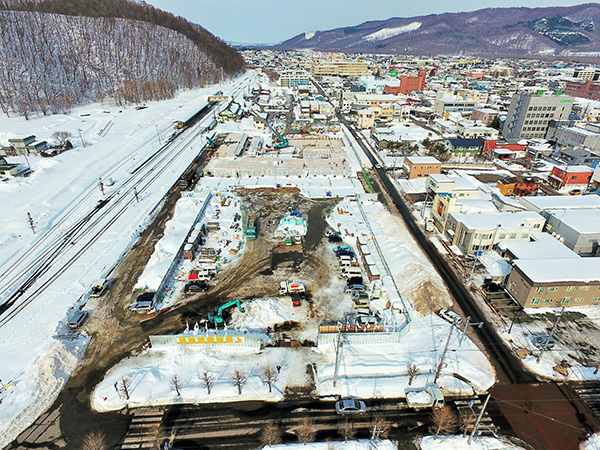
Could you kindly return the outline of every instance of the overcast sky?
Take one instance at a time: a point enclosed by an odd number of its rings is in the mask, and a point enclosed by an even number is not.
[[[393,17],[408,17],[447,12],[469,11],[489,7],[523,6],[528,7],[555,6],[566,6],[584,3],[584,1],[525,0],[454,0],[450,2],[446,0],[146,0],[146,2],[164,10],[183,17],[202,26],[226,41],[240,43],[278,43],[303,32],[356,25],[369,20],[381,20]]]

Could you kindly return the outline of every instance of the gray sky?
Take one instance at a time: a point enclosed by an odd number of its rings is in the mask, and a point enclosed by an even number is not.
[[[275,0],[145,0],[150,4],[161,9],[183,17],[202,26],[226,41],[242,43],[276,43],[287,39],[306,31],[323,30],[354,25],[370,20],[382,20],[392,17],[407,17],[448,12],[467,11],[490,7],[522,6],[527,7],[558,6],[568,6],[584,3],[584,0],[564,0],[560,1],[548,0],[454,0],[450,2],[446,0]]]

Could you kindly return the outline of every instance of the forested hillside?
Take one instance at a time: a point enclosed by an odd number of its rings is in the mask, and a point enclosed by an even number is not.
[[[0,5],[0,109],[7,115],[18,114],[28,116],[31,112],[40,111],[46,114],[68,111],[73,105],[110,99],[119,102],[140,102],[172,97],[178,88],[191,88],[218,81],[222,74],[231,75],[243,68],[243,60],[236,51],[201,27],[147,5],[124,0],[72,0],[12,1],[3,0]]]

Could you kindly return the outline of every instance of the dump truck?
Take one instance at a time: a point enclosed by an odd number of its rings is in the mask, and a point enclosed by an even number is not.
[[[282,295],[286,295],[294,293],[304,294],[306,290],[306,284],[301,281],[280,281],[279,294]]]
[[[406,401],[409,407],[414,409],[431,408],[439,408],[444,406],[444,397],[442,392],[438,385],[433,383],[429,383],[422,387],[405,387]]]

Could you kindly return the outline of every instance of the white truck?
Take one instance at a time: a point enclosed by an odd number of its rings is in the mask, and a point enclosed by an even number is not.
[[[306,284],[302,281],[280,281],[279,294],[282,295],[290,295],[293,293],[297,293],[301,294],[305,293],[306,289]]]
[[[444,404],[444,397],[442,392],[438,385],[433,383],[429,383],[424,387],[406,387],[405,389],[406,401],[409,407],[414,409],[431,408],[441,408]]]

